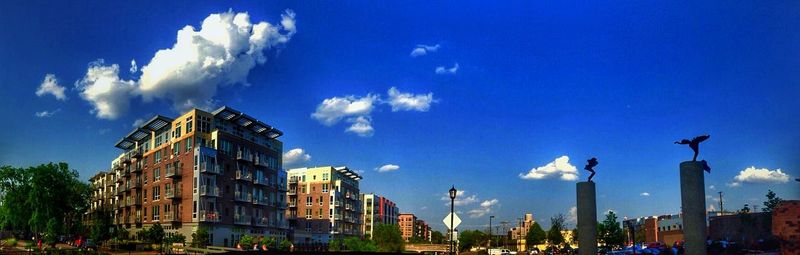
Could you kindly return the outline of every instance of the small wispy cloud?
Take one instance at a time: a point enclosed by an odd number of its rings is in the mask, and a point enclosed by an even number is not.
[[[39,112],[35,112],[34,116],[40,118],[47,118],[52,116],[61,110],[59,109],[61,108],[51,111],[47,111],[47,110]]]
[[[412,51],[410,54],[411,57],[417,57],[426,55],[429,53],[436,52],[440,47],[440,45],[438,44],[431,46],[422,44],[418,44]]]
[[[46,95],[53,95],[56,99],[64,102],[67,98],[65,94],[65,87],[58,84],[58,80],[54,74],[46,74],[44,80],[37,89],[35,93],[39,98]]]
[[[401,169],[399,165],[391,164],[386,164],[375,169],[377,170],[375,171],[382,172],[380,173],[394,171]]]
[[[644,192],[640,193],[640,196],[650,196],[650,193],[648,192]]]
[[[455,63],[453,67],[448,68],[444,66],[440,66],[436,67],[435,72],[437,74],[456,74],[459,68],[459,64],[457,63]]]

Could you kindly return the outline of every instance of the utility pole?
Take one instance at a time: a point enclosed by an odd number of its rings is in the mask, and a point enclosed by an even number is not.
[[[722,196],[723,192],[721,191],[718,192],[719,196],[719,200],[720,212],[723,213],[724,213],[723,202],[723,194]]]
[[[502,221],[501,224],[503,227],[503,248],[506,249],[507,249],[507,242],[508,230],[507,225],[510,223],[507,221]]]

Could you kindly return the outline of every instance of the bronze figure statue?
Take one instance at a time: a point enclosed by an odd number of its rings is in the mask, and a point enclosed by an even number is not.
[[[588,182],[592,182],[592,178],[595,174],[595,172],[593,168],[599,164],[596,158],[595,159],[594,157],[588,160],[587,161],[587,165],[583,168],[586,170],[592,173],[590,175],[588,178]]]
[[[692,161],[696,161],[699,151],[699,144],[704,141],[708,139],[711,135],[702,135],[694,138],[692,140],[684,139],[678,142],[675,142],[675,144],[679,144],[684,145],[688,144],[690,148],[694,151],[694,156]]]

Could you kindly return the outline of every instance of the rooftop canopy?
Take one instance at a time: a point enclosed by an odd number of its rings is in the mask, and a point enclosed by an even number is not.
[[[215,117],[234,123],[242,127],[248,128],[258,134],[263,134],[272,139],[274,139],[283,135],[282,131],[281,131],[258,120],[248,115],[242,113],[236,110],[226,106],[224,106],[212,112]]]
[[[118,142],[116,143],[115,147],[125,150],[129,150],[135,147],[135,143],[140,141],[149,137],[152,131],[156,131],[161,129],[170,124],[173,120],[173,119],[159,115],[154,116],[154,117],[147,121],[139,127],[137,127],[127,135]]]

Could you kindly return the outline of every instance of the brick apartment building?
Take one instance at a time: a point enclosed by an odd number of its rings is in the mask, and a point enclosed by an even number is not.
[[[326,244],[332,239],[339,239],[350,236],[362,236],[361,230],[362,204],[360,200],[359,181],[362,177],[346,167],[339,167],[326,166],[313,168],[300,168],[288,170],[288,197],[289,209],[286,213],[286,217],[289,221],[290,226],[293,230],[293,243],[298,244]]]
[[[512,228],[509,232],[512,240],[514,240],[515,246],[516,244],[517,251],[527,251],[528,246],[526,243],[525,235],[526,236],[530,228],[535,221],[533,218],[532,213],[526,213],[522,219],[517,222],[517,226]],[[498,235],[503,233],[493,233],[493,235]]]
[[[281,170],[282,142],[277,139],[282,132],[254,118],[228,107],[222,107],[212,112],[193,109],[174,119],[162,116],[156,116],[145,122],[121,139],[115,146],[124,152],[111,162],[115,185],[113,189],[115,194],[114,207],[115,223],[126,228],[133,234],[155,223],[160,223],[169,234],[181,233],[191,241],[191,235],[200,227],[208,228],[211,245],[233,247],[242,235],[272,236],[280,241],[286,238],[288,225],[284,218],[285,211],[286,173]]]
[[[100,171],[89,179],[89,182],[92,188],[92,195],[89,209],[88,209],[84,218],[84,224],[87,225],[91,224],[95,218],[99,217],[101,213],[105,213],[109,216],[113,217],[113,213],[116,207],[116,174],[110,172]]]
[[[427,241],[430,242],[431,240],[431,234],[432,230],[431,228],[424,220],[418,219],[415,223],[416,227],[416,231],[415,236],[423,240],[423,241]]]
[[[408,213],[401,213],[398,217],[398,222],[401,233],[403,239],[407,242],[414,238],[417,233],[417,223],[416,225],[417,218],[414,214]]]
[[[370,238],[376,225],[381,224],[398,225],[398,218],[399,210],[394,202],[382,196],[374,194],[362,194],[361,197],[363,211],[362,218],[362,233]]]

